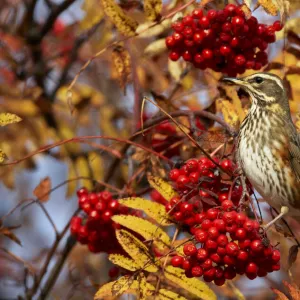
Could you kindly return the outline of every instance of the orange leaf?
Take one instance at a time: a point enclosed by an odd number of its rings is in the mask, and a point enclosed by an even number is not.
[[[38,185],[36,187],[33,192],[34,196],[40,200],[38,201],[44,202],[48,201],[51,189],[51,180],[49,177],[45,177],[47,178],[42,179]]]

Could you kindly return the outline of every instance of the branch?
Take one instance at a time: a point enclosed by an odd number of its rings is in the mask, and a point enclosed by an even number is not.
[[[42,39],[51,29],[54,23],[58,16],[76,1],[77,0],[65,0],[65,1],[61,3],[61,4],[54,7],[51,12],[42,28],[40,32],[40,39]]]

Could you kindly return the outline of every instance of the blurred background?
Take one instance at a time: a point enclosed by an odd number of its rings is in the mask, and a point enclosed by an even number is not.
[[[145,19],[142,0],[125,0],[115,1],[124,12],[136,20],[140,34],[130,39],[116,29],[115,25],[104,13],[101,0],[1,0],[0,5],[0,112],[11,112],[22,118],[21,122],[0,128],[0,148],[7,155],[6,165],[0,166],[0,212],[2,231],[0,237],[0,299],[15,299],[26,294],[25,286],[33,286],[32,274],[36,273],[38,278],[56,238],[55,231],[64,233],[60,238],[58,247],[50,260],[41,282],[41,286],[46,283],[57,261],[64,255],[69,232],[68,223],[78,207],[76,191],[81,185],[93,190],[95,181],[107,182],[121,189],[139,164],[139,157],[130,158],[134,153],[127,152],[116,172],[109,171],[114,158],[120,154],[122,146],[119,142],[100,139],[78,141],[47,149],[45,145],[55,144],[59,141],[84,136],[105,136],[127,139],[140,127],[142,97],[147,96],[169,112],[184,109],[210,111],[222,117],[223,108],[219,100],[228,97],[234,98],[234,89],[230,89],[221,97],[218,85],[219,73],[194,69],[183,61],[173,62],[169,61],[164,39],[170,32],[171,19],[167,19],[148,30],[144,30],[153,24]],[[73,244],[68,248],[69,254],[48,299],[92,299],[97,287],[107,281],[110,264],[105,258],[107,254],[92,254],[85,245]],[[294,39],[283,39],[283,33],[279,31],[276,43],[267,48],[273,72],[280,74],[284,71],[290,86],[293,117],[298,123],[299,101],[299,45],[299,1],[290,1],[291,14],[287,28],[295,34]],[[265,278],[252,281],[247,279],[237,280],[236,285],[248,299],[275,299],[270,287],[282,289],[282,279],[287,279],[287,263],[283,262],[283,271],[272,274]],[[34,190],[45,177],[54,189],[42,204],[37,203]],[[260,6],[253,14],[262,23],[271,24],[280,17],[268,15]],[[190,1],[165,0],[163,4],[163,15]],[[282,243],[281,250],[285,259],[292,242],[273,231],[274,238]],[[182,144],[176,158],[187,159],[196,151],[187,144]],[[227,287],[217,289],[221,299],[236,299]],[[145,120],[158,112],[155,106],[146,104],[144,114]],[[209,144],[209,148],[214,149],[220,142],[203,136],[201,141]],[[207,5],[212,8],[223,8],[226,1],[213,1]],[[294,266],[291,271],[295,282],[299,283],[299,270]],[[93,55],[97,56],[79,75],[80,69]],[[237,110],[247,108],[248,103],[239,104],[233,100]],[[186,14],[200,2],[196,1],[182,12]],[[77,74],[76,82],[72,87],[72,94],[68,93],[68,87]],[[203,131],[213,127],[209,122],[203,122]],[[153,141],[145,139],[144,143],[153,147]],[[159,143],[166,138],[162,134],[157,137]],[[126,62],[130,58],[131,63],[126,72]],[[137,183],[132,188],[143,187],[143,183]],[[299,226],[295,224],[295,233],[299,232]],[[255,8],[255,0],[250,7]],[[112,43],[122,41],[117,45]]]

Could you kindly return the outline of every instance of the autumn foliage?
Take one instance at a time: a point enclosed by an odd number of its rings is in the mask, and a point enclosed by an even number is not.
[[[0,1],[0,95],[1,99],[0,126],[0,173],[2,183],[0,190],[2,205],[0,223],[1,244],[0,249],[1,298],[38,299],[56,298],[61,299],[117,299],[128,294],[139,299],[276,299],[299,299],[299,261],[297,257],[300,226],[295,220],[287,218],[265,231],[264,225],[277,214],[266,205],[242,173],[235,158],[235,143],[239,128],[251,104],[248,95],[220,82],[223,75],[242,76],[261,70],[279,75],[284,79],[289,96],[293,120],[299,129],[299,56],[299,2],[290,0],[263,1],[161,0],[128,1],[102,0],[65,0],[59,1],[19,0],[15,1]]]

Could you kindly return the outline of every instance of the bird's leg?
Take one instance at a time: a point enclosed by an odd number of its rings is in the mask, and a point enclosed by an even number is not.
[[[266,231],[276,222],[289,212],[289,208],[286,206],[282,206],[281,209],[280,214],[279,214],[271,221],[267,224],[268,225],[263,226],[264,230]]]
[[[242,186],[242,194],[240,199],[240,203],[243,203],[243,201],[246,197],[246,195],[249,199],[250,197],[250,196],[247,189],[246,182],[244,174],[243,173],[240,177]]]

